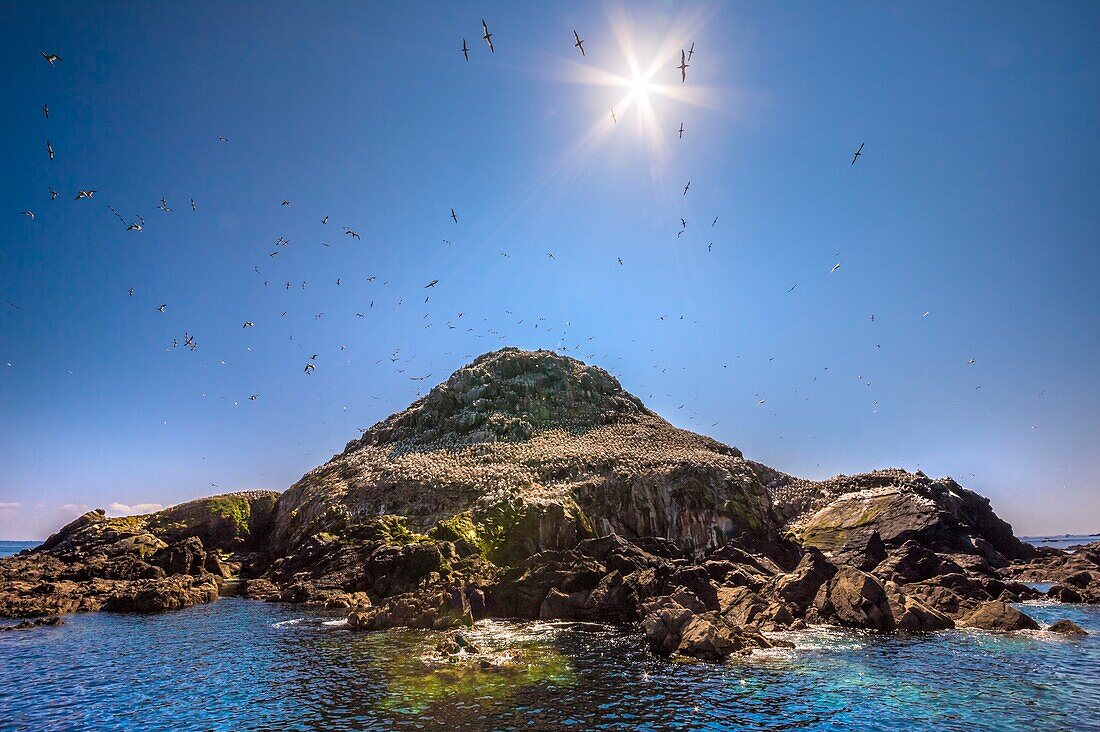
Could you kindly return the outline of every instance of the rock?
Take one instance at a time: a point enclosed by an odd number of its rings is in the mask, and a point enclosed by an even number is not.
[[[120,586],[114,592],[102,605],[102,609],[117,612],[151,612],[165,610],[176,610],[199,604],[214,602],[218,597],[218,587],[211,577],[209,580],[198,580],[189,576],[174,576],[166,579],[137,581]]]
[[[437,630],[472,625],[473,619],[468,600],[462,587],[436,587],[426,591],[403,594],[389,598],[382,604],[350,613],[347,617],[349,627],[360,630],[382,630],[399,627]]]
[[[827,562],[820,550],[810,547],[792,572],[773,578],[762,592],[775,597],[784,603],[798,609],[800,615],[810,605],[821,586],[831,579],[836,573],[836,567]]]
[[[956,624],[948,615],[933,608],[916,598],[904,594],[896,583],[887,580],[884,586],[890,606],[891,613],[894,617],[896,629],[913,632],[924,632],[944,630],[954,628]]]
[[[207,555],[201,539],[197,536],[190,536],[167,547],[154,556],[153,560],[169,574],[193,575],[198,576],[206,573],[205,565],[207,560]]]
[[[770,648],[777,643],[767,639],[757,631],[741,627],[714,611],[696,613],[680,605],[671,598],[665,597],[647,605],[643,626],[651,650],[659,655],[675,654],[710,661],[720,661],[735,653],[760,648]]]
[[[773,473],[769,477],[769,491],[785,529],[793,533],[806,545],[818,547],[835,561],[845,560],[863,565],[877,553],[873,536],[876,532],[887,552],[913,539],[932,551],[979,555],[997,567],[1007,566],[1009,560],[1024,560],[1035,556],[1035,549],[1015,538],[1010,525],[996,516],[985,498],[964,488],[950,478],[932,479],[922,473],[891,469],[854,476],[838,476],[827,481],[813,482]]]
[[[994,601],[986,603],[960,621],[959,626],[996,631],[1038,630],[1040,626],[1036,621],[1013,607],[1002,602]]]
[[[1086,631],[1068,619],[1063,619],[1052,624],[1047,630],[1057,633],[1069,635],[1075,635],[1080,636],[1089,635]]]
[[[853,567],[843,566],[838,569],[836,575],[818,591],[814,604],[819,616],[842,626],[887,631],[894,630],[896,624],[883,585],[872,576]]]
[[[61,616],[47,616],[49,617],[39,618],[33,620],[24,620],[15,625],[0,625],[0,632],[18,630],[27,630],[44,627],[56,626],[62,624]]]
[[[680,642],[680,632],[682,627],[695,614],[667,597],[665,602],[655,602],[647,606],[647,613],[642,622],[643,629],[646,635],[651,650],[658,655],[670,655],[678,649]]]

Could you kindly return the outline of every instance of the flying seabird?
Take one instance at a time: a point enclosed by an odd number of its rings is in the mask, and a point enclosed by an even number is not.
[[[166,304],[163,304],[159,306],[155,309],[159,312],[164,313],[166,308]]]
[[[354,237],[352,238],[360,239],[359,234],[353,230],[349,228],[345,227],[345,234]]]
[[[54,54],[48,54],[40,51],[40,55],[52,66],[57,62],[64,62],[58,55]]]
[[[694,51],[694,43],[693,41],[688,51],[687,58],[690,61],[693,55]]]
[[[681,123],[679,129],[679,139],[682,139],[684,131],[684,126],[682,122]]]
[[[682,83],[686,82],[686,69],[689,68],[689,64],[687,64],[684,50],[682,48],[681,53],[681,64],[677,68],[681,71],[682,77]]]
[[[862,143],[854,154],[850,165],[854,165],[858,157],[861,156],[861,152],[864,146],[864,143]]]
[[[48,140],[46,142],[46,148],[48,155],[49,161],[53,161],[55,156],[52,146]]]
[[[307,363],[304,369],[304,373],[309,374],[310,374],[315,370],[315,366],[311,363]]]
[[[451,212],[450,216],[454,221],[457,225],[457,216],[455,211],[452,207],[450,210]]]
[[[428,283],[425,287],[425,289],[434,287],[440,281],[437,279],[433,279],[432,281]]]
[[[464,55],[466,61],[470,60],[468,54],[469,48],[468,50],[467,40],[463,37],[463,46],[461,51]]]
[[[28,210],[29,211],[22,211],[21,214],[31,219],[32,221],[35,217],[35,214],[32,212]]]
[[[611,109],[611,117],[613,121],[613,123],[617,123],[617,120],[613,107]]]
[[[245,321],[242,327],[245,328],[254,327],[254,323],[251,321]]]
[[[486,42],[492,54],[495,52],[492,40],[492,35],[494,34],[489,33],[486,22],[483,18],[482,20],[483,30],[483,38]]]
[[[830,273],[832,273],[836,271],[841,267],[841,262],[840,264],[839,262],[834,265],[830,271]]]
[[[44,104],[43,106],[43,110],[45,118],[48,119],[49,115],[49,109],[48,104]]]
[[[690,179],[685,186],[683,190],[683,195],[687,196],[686,195],[690,187],[690,181],[691,183]]]
[[[74,200],[78,200],[84,198],[91,198],[97,191],[93,189],[91,190],[79,190]]]
[[[57,199],[58,195],[59,195],[57,191],[51,187],[49,188],[50,196],[50,200],[52,201]]]
[[[579,49],[582,54],[582,57],[586,55],[583,46],[583,40],[579,36],[575,28],[573,31],[576,43],[574,45]]]
[[[329,217],[327,214],[321,221],[322,225],[327,225],[328,223]]]

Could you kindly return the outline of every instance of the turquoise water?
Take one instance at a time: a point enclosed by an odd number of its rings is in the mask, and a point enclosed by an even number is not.
[[[665,662],[650,655],[640,634],[597,625],[483,622],[473,631],[474,641],[491,652],[512,654],[515,662],[500,672],[465,667],[435,670],[420,659],[437,637],[425,632],[355,633],[342,628],[337,614],[239,599],[228,599],[179,612],[139,616],[102,613],[67,616],[65,626],[0,634],[0,730],[164,730],[456,729],[897,730],[1100,730],[1100,607],[1032,605],[1025,609],[1044,624],[1067,617],[1094,633],[1079,640],[1042,632],[1003,636],[962,631],[917,637],[886,636],[818,629],[788,635],[798,648],[721,665]]]

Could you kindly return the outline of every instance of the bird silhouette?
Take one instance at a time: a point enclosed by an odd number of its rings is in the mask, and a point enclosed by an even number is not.
[[[489,48],[491,53],[495,53],[494,45],[492,41],[492,35],[488,30],[486,22],[483,18],[482,20],[483,32],[483,40],[485,40]]]

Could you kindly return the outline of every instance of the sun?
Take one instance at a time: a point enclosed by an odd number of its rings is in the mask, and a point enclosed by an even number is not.
[[[630,81],[629,86],[632,97],[640,102],[647,102],[649,93],[653,89],[650,83],[651,75],[645,75],[636,73]]]

